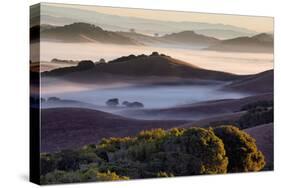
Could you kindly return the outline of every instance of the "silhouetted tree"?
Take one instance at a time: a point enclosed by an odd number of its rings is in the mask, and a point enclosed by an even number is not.
[[[106,105],[111,106],[115,106],[119,105],[119,99],[117,98],[112,98],[114,99],[110,99],[106,101]]]
[[[89,60],[82,60],[84,61],[80,61],[77,66],[77,67],[81,69],[85,69],[94,68],[95,67],[95,63],[94,65],[93,61]]]
[[[151,56],[158,56],[160,54],[157,52],[152,52]]]
[[[135,33],[135,29],[133,28],[132,27],[129,31],[133,33]]]
[[[106,63],[105,59],[101,58],[97,63],[98,64]]]

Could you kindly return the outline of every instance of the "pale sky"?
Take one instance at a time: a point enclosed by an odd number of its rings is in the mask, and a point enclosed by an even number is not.
[[[231,25],[241,27],[259,32],[273,32],[273,26],[274,22],[272,17],[250,16],[242,16],[234,15],[218,14],[196,13],[192,12],[172,11],[150,10],[144,9],[122,8],[106,7],[100,6],[78,5],[56,4],[52,4],[52,5],[60,7],[78,8],[78,9],[94,11],[107,14],[123,16],[143,18],[148,19],[168,21],[175,21],[179,22],[184,21],[201,22],[210,23]]]

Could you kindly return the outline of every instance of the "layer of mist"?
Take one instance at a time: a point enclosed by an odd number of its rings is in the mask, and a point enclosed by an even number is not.
[[[71,60],[90,60],[97,61],[102,58],[106,60],[106,61],[130,54],[150,54],[155,51],[169,55],[178,59],[182,60],[207,69],[234,73],[239,74],[252,74],[261,72],[273,68],[273,54],[269,53],[240,53],[220,52],[201,50],[194,50],[171,47],[156,46],[152,47],[146,46],[113,45],[109,44],[91,43],[67,43],[45,42],[41,42],[40,50],[45,53],[40,53],[42,61],[51,61],[51,59],[55,58]],[[58,67],[62,67],[66,65],[60,65],[49,62],[43,62],[44,70],[49,70]]]
[[[236,92],[223,91],[219,89],[223,86],[223,84],[185,85],[142,85],[136,86],[123,83],[111,85],[85,84],[77,84],[60,80],[55,80],[53,79],[49,80],[45,78],[41,89],[42,93],[42,97],[46,98],[55,96],[63,99],[74,100],[98,106],[106,106],[106,100],[114,98],[118,98],[120,103],[126,101],[135,102],[133,101],[141,102],[144,106],[144,108],[165,108],[211,100],[228,99],[234,99],[248,96],[248,94]]]

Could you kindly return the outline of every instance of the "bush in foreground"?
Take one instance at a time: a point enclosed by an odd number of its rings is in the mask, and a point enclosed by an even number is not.
[[[209,174],[218,174],[230,172],[238,172],[259,171],[264,167],[265,163],[263,154],[258,150],[254,139],[244,132],[232,126],[221,126],[213,129],[195,128],[176,128],[166,131],[162,129],[157,129],[142,131],[134,137],[114,138],[103,139],[99,144],[86,146],[78,150],[68,151],[64,151],[52,154],[45,154],[41,156],[42,165],[41,182],[44,184],[78,182],[122,180],[143,178],[164,177]]]
[[[231,126],[222,126],[214,129],[215,134],[220,138],[222,139],[226,152],[227,155],[229,159],[228,172],[241,172],[258,171],[262,169],[265,165],[265,160],[263,155],[261,151],[259,151],[255,143],[255,139],[243,131],[242,131],[235,127]]]

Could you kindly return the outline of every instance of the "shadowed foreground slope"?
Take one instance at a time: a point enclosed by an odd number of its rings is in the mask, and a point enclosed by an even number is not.
[[[41,116],[42,125],[41,130],[41,152],[45,152],[58,151],[64,149],[73,149],[91,143],[96,143],[104,137],[119,137],[133,135],[142,130],[154,128],[165,128],[163,129],[174,127],[185,122],[186,121],[151,121],[130,119],[95,110],[76,108],[54,108],[50,109],[42,109]]]
[[[267,124],[261,125],[243,130],[246,132],[256,139],[256,143],[259,148],[263,153],[265,155],[266,165],[266,169],[273,169],[274,155],[274,144],[273,146],[274,140],[273,123],[271,123]]]

